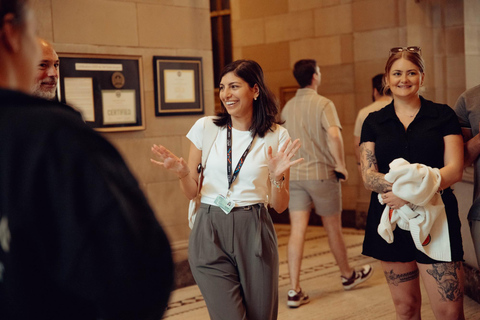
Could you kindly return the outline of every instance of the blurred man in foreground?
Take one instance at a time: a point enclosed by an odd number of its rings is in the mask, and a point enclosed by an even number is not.
[[[29,0],[0,0],[0,286],[0,320],[49,319],[83,319],[160,319],[165,309],[173,280],[173,264],[167,237],[158,223],[137,182],[118,153],[109,142],[85,125],[78,113],[69,107],[29,95],[41,52],[35,32],[35,21]]]

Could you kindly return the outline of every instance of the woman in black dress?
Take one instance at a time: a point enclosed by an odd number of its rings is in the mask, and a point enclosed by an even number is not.
[[[463,153],[463,144],[460,127],[454,112],[450,107],[427,100],[418,95],[424,81],[424,63],[419,47],[398,47],[392,49],[385,68],[385,79],[386,89],[390,89],[394,98],[391,104],[380,110],[369,115],[363,125],[361,139],[361,167],[364,184],[372,193],[363,248],[364,254],[381,260],[382,265],[396,310],[397,319],[421,319],[421,295],[419,278],[421,276],[436,319],[464,319],[463,306],[464,281],[463,254],[457,201],[450,186],[459,181],[462,177]],[[392,224],[392,242],[388,243],[381,235],[379,226],[385,207],[389,224],[393,221],[392,215],[407,207],[415,211],[418,207],[395,194],[395,182],[388,182],[385,178],[390,169],[391,161],[402,158],[412,164],[421,164],[438,173],[438,183],[429,192],[443,201],[442,210],[447,232],[441,234],[450,245],[445,248],[448,258],[443,260],[435,259],[426,254],[422,246],[428,246],[428,242],[421,243],[419,250],[415,243],[411,226],[409,231]]]

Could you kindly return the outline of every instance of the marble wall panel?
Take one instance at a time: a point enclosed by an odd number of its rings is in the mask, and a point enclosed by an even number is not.
[[[309,10],[325,6],[324,1],[320,0],[304,0],[300,1],[296,0],[288,0],[289,8],[290,12],[294,11],[298,11]],[[340,4],[340,0],[335,1],[337,5]]]
[[[444,29],[445,34],[446,46],[446,54],[451,55],[462,54],[466,52],[465,31],[463,26],[454,27]],[[480,39],[476,41],[480,44]],[[480,32],[478,35],[480,36]]]
[[[354,48],[353,41],[353,35],[351,34],[343,34],[345,35],[341,35],[341,40],[340,38],[341,44],[341,59],[342,63],[353,63],[354,61],[354,55],[353,46]]]
[[[399,25],[397,11],[396,0],[366,0],[364,1],[353,2],[352,7],[353,29],[354,32],[360,32],[379,29],[386,29],[396,27]]]
[[[388,59],[389,51],[391,47],[409,45],[402,42],[400,35],[400,30],[396,28],[386,28],[377,30],[362,32],[358,32],[354,33],[354,58],[355,62],[365,61],[379,59]]]
[[[55,42],[59,42],[83,44],[111,45],[122,46],[136,46],[139,42],[139,36],[137,26],[137,11],[134,3],[124,2],[117,2],[102,0],[52,0],[53,37]]]
[[[287,87],[293,87],[297,89],[298,85],[292,74],[292,68],[276,71],[267,71],[265,74],[265,79],[267,84],[270,89],[276,96],[280,104],[282,104],[282,99],[288,101],[291,94],[282,96],[282,88]],[[283,107],[283,105],[279,106]]]
[[[287,69],[290,67],[289,50],[289,46],[288,42],[277,42],[263,45],[251,46],[243,48],[243,58],[255,60],[257,62],[258,62],[264,71],[273,71]]]
[[[344,65],[340,65],[330,66],[321,67],[322,77],[322,83],[319,89],[319,92],[328,96],[328,94],[351,94],[354,90],[354,68],[353,64],[348,64]]]
[[[480,1],[476,0],[463,0],[463,4],[464,20],[465,25],[473,25],[480,26],[480,20],[478,16],[478,14],[480,11]]]
[[[289,13],[288,0],[264,0],[260,1],[256,0],[231,0],[232,6],[237,10],[236,17],[243,20],[246,19],[252,19],[279,15]]]
[[[131,2],[140,3],[155,4],[173,6],[177,6],[190,7],[208,9],[210,8],[210,4],[209,0],[116,0],[114,1],[125,2]]]
[[[446,27],[459,26],[464,24],[464,0],[446,0],[444,3],[444,26]],[[471,5],[469,2],[469,8]],[[477,17],[478,20],[478,14]]]
[[[311,37],[314,33],[313,14],[311,11],[301,11],[297,12],[294,12],[287,14],[270,17],[265,18],[265,39],[267,43],[288,41]]]
[[[52,5],[51,0],[44,0],[40,1],[31,1],[32,8],[36,15],[37,33],[42,37],[48,41],[53,43],[53,30],[52,9]]]
[[[297,61],[301,59],[316,59],[319,66],[330,66],[342,63],[342,45],[341,36],[329,36],[331,37],[309,38],[290,42],[290,61],[292,65]]]
[[[405,12],[406,24],[409,26],[419,26],[432,27],[437,24],[437,17],[431,12],[434,10],[435,4],[428,1],[422,1],[418,2],[410,1],[406,1]]]
[[[352,6],[349,4],[342,5],[315,9],[314,14],[315,37],[352,33]]]
[[[372,60],[364,61],[354,64],[355,86],[355,93],[358,95],[362,95],[367,96],[371,104],[372,82],[372,78],[376,75],[382,73],[383,75],[388,56],[386,53],[383,58],[380,58]]]
[[[466,25],[464,29],[465,35],[464,33],[465,45],[465,54],[470,55],[480,55],[480,26],[474,25]]]
[[[406,28],[407,33],[407,37],[406,46],[420,46],[422,50],[422,55],[429,55],[433,54],[434,50],[434,29],[432,28],[421,26],[410,26]]]
[[[467,55],[465,58],[465,63],[467,67],[466,70],[466,89],[477,85],[480,84],[480,73],[478,67],[479,65],[480,67],[480,55]]]
[[[137,4],[138,18],[138,23],[139,45],[149,47],[166,47],[185,48],[207,50],[211,50],[211,33],[201,30],[210,30],[210,12],[206,9],[179,7],[158,5],[146,4]]]
[[[252,19],[245,21],[232,21],[232,40],[235,46],[249,46],[263,44],[265,43],[265,19],[260,18],[258,19]]]
[[[459,95],[464,91],[466,87],[465,66],[465,55],[453,55],[451,56],[447,56],[446,61],[446,78],[448,86],[447,91],[447,99],[446,103],[453,107]]]

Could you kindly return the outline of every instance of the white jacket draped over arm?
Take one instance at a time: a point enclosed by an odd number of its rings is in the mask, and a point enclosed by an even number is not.
[[[403,158],[394,159],[389,165],[391,170],[385,176],[386,181],[393,183],[392,192],[398,197],[410,203],[396,209],[392,209],[386,206],[383,212],[377,231],[382,238],[390,244],[394,241],[393,231],[397,225],[404,230],[409,230],[417,249],[433,259],[443,261],[451,261],[451,253],[447,219],[444,204],[438,190],[441,181],[441,177],[439,169],[420,164],[411,164]],[[379,194],[379,202],[384,205],[383,200]]]

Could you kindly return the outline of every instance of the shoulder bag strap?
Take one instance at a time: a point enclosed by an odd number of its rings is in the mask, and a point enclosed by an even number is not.
[[[202,159],[197,185],[197,196],[199,196],[200,192],[203,182],[203,172],[205,168],[207,159],[214,142],[218,133],[219,129],[217,125],[213,121],[213,117],[206,117],[204,123],[204,130],[202,144]]]
[[[218,133],[218,126],[214,124],[213,119],[213,117],[206,117],[205,119],[204,126],[204,130],[202,146],[202,169],[206,168],[205,167],[208,156]]]

